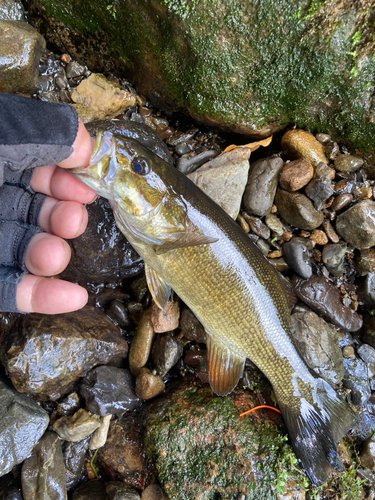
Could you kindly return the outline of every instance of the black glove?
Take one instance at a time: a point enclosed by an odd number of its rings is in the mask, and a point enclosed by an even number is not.
[[[78,117],[74,109],[68,105],[43,102],[8,94],[0,94],[0,289],[0,312],[18,311],[16,304],[16,287],[21,278],[27,271],[24,264],[24,258],[27,247],[32,237],[41,230],[37,227],[40,210],[47,196],[35,193],[30,187],[33,168],[58,163],[70,156],[73,150],[72,145],[78,132]]]

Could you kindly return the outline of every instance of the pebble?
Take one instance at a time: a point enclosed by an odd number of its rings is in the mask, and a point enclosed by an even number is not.
[[[365,278],[359,286],[358,291],[358,298],[359,302],[372,309],[375,307],[375,273],[368,273]]]
[[[178,160],[177,165],[177,169],[184,174],[187,175],[194,172],[200,167],[214,158],[218,155],[218,151],[214,150],[209,150],[201,153],[197,155],[187,153]]]
[[[152,308],[148,308],[143,314],[140,320],[136,331],[131,341],[129,353],[129,367],[131,372],[136,376],[140,369],[146,365],[151,351],[152,343],[154,336],[154,330],[151,318],[152,312]]]
[[[95,450],[104,446],[107,439],[108,432],[111,419],[113,415],[109,415],[102,417],[102,418],[100,427],[95,430],[91,437],[89,445],[89,450]]]
[[[322,227],[326,234],[329,240],[333,243],[339,243],[340,240],[332,225],[328,220],[324,220],[322,224]]]
[[[114,322],[117,325],[121,328],[125,329],[130,326],[131,322],[129,312],[124,302],[118,299],[114,299],[107,304],[105,309],[106,313]]]
[[[157,333],[169,332],[177,328],[179,324],[180,311],[179,302],[169,300],[166,305],[165,310],[160,309],[154,302],[151,309],[151,320],[153,327],[154,332]]]
[[[180,342],[178,342],[173,332],[168,332],[157,335],[152,347],[151,356],[152,362],[157,374],[161,377],[164,377],[183,355],[183,348]]]
[[[343,357],[349,359],[355,359],[356,357],[355,351],[353,347],[351,346],[345,346],[342,350]]]
[[[67,64],[66,69],[66,74],[67,78],[76,78],[84,75],[84,74],[86,70],[85,66],[84,66],[80,64],[76,61],[72,61]]]
[[[344,358],[344,372],[343,385],[351,390],[351,399],[354,405],[365,405],[368,401],[371,395],[371,392],[368,380],[368,374],[366,365],[361,359],[352,359]]]
[[[244,218],[240,215],[238,215],[237,220],[237,221],[243,230],[247,233],[251,232],[250,231],[250,227],[249,225]]]
[[[317,133],[315,137],[320,143],[325,144],[330,141],[331,141],[331,136],[329,134],[323,133]]]
[[[254,234],[266,240],[270,237],[271,233],[269,228],[258,218],[254,216],[251,216],[243,212],[243,216],[248,224],[249,224],[250,228]]]
[[[141,498],[137,491],[133,488],[121,482],[117,481],[111,481],[106,487],[107,500],[140,500]]]
[[[54,430],[63,440],[76,442],[86,438],[94,432],[101,425],[100,418],[96,415],[90,415],[86,410],[81,408],[71,417],[64,416],[54,422],[52,427]]]
[[[306,195],[313,201],[316,210],[322,210],[324,203],[333,195],[334,191],[331,180],[323,177],[316,177],[310,181],[310,183],[306,186],[305,191]]]
[[[271,251],[267,256],[269,259],[273,259],[282,257],[282,251],[280,250],[273,250],[275,251]]]
[[[288,224],[307,230],[311,230],[320,226],[324,219],[323,212],[315,210],[310,199],[301,193],[296,192],[292,193],[279,188],[276,193],[275,202],[281,216]]]
[[[282,248],[283,256],[287,264],[300,276],[305,279],[311,278],[312,274],[312,267],[309,252],[312,248],[311,247],[311,243],[307,240],[305,238],[293,237],[289,242],[285,242]]]
[[[359,202],[338,216],[336,222],[336,230],[340,236],[354,247],[358,249],[364,249],[369,248],[375,245],[375,201],[369,200],[364,200]]]
[[[340,194],[354,194],[356,186],[354,182],[355,181],[345,180],[347,179],[343,179],[336,183],[335,188],[335,194],[339,195]]]
[[[320,178],[326,178],[330,180],[334,180],[335,176],[335,171],[326,164],[322,162],[320,162],[316,167],[315,169],[314,176]]]
[[[293,234],[293,233],[289,231],[283,231],[283,233],[282,237],[283,241],[290,241],[291,238],[292,240]]]
[[[276,237],[279,238],[283,236],[284,230],[283,226],[281,222],[277,216],[271,213],[267,215],[265,219],[265,223],[271,230]]]
[[[337,171],[342,172],[353,172],[357,170],[363,165],[364,161],[360,158],[350,155],[340,155],[335,158],[334,162],[334,166]]]
[[[328,270],[333,276],[337,277],[342,275],[344,271],[345,256],[347,249],[347,244],[344,242],[334,244],[328,244],[323,248],[322,255],[322,260]]]
[[[366,440],[363,444],[361,452],[359,456],[360,463],[362,467],[375,471],[375,441],[374,437],[370,437],[370,438]]]
[[[329,160],[333,160],[336,158],[340,151],[340,149],[337,143],[335,142],[330,142],[325,145],[325,153],[327,157]]]
[[[261,238],[259,238],[256,242],[256,244],[262,253],[266,256],[269,254],[270,250],[270,246],[266,241]]]
[[[138,325],[141,319],[144,312],[144,309],[142,304],[138,302],[132,301],[130,301],[127,305],[130,316],[134,324]]]
[[[375,376],[375,349],[371,346],[367,344],[362,344],[357,350],[357,352],[361,359],[366,363],[368,370],[369,377],[372,378]]]
[[[176,132],[173,136],[169,137],[166,141],[167,144],[174,147],[183,142],[186,142],[194,138],[198,131],[199,133],[199,128],[193,128],[186,132]]]
[[[82,480],[84,473],[84,469],[86,454],[88,450],[90,438],[89,437],[78,442],[72,442],[64,441],[62,444],[63,457],[66,471],[66,484],[67,490],[70,490],[77,486]]]
[[[143,491],[141,496],[141,500],[165,500],[165,497],[162,490],[159,485],[155,484],[151,484]]]
[[[150,370],[146,368],[142,368],[139,372],[136,379],[136,383],[135,390],[138,397],[144,400],[148,400],[153,398],[161,394],[165,390],[165,385],[162,379],[158,376],[153,374]]]
[[[346,207],[351,203],[353,199],[353,195],[348,193],[344,194],[341,194],[336,197],[333,202],[331,206],[331,209],[335,211],[339,211]]]
[[[134,391],[134,384],[133,377],[127,369],[123,369],[112,366],[100,366],[91,371],[85,376],[81,385],[80,391],[85,400],[87,409],[96,415],[105,416],[132,410],[141,404]]]
[[[363,321],[361,317],[349,307],[343,305],[340,291],[324,277],[313,274],[310,278],[306,281],[294,275],[292,279],[294,290],[297,296],[314,310],[318,314],[322,316],[328,321],[341,328],[354,332],[358,331],[363,326]]]
[[[65,415],[67,416],[72,414],[79,409],[80,403],[80,398],[77,392],[73,392],[61,400],[56,409],[59,415]]]
[[[302,188],[309,183],[312,178],[314,174],[314,170],[311,164],[308,160],[302,158],[290,162],[284,165],[283,169],[280,176],[279,183],[282,188],[288,191],[294,191],[298,190]]]
[[[247,211],[250,213],[260,216],[266,215],[271,212],[277,187],[279,175],[285,162],[279,157],[269,157],[267,158],[261,159],[251,164],[250,172],[243,198],[243,203]]]
[[[375,273],[375,248],[367,249],[361,250],[355,260],[355,265],[358,276],[364,276],[369,273]]]
[[[310,161],[313,167],[315,167],[321,162],[328,163],[325,154],[324,148],[322,144],[318,142],[312,134],[306,131],[298,129],[294,129],[286,132],[283,136],[281,142],[281,147],[287,154],[290,159],[304,158]]]
[[[190,145],[186,142],[182,142],[178,144],[177,144],[175,148],[175,152],[180,156],[184,155],[190,152],[191,150],[191,149]]]
[[[325,232],[321,230],[317,229],[314,229],[309,237],[309,239],[313,241],[317,244],[323,246],[327,244],[328,242],[328,238]]]
[[[149,289],[148,288],[147,280],[145,275],[143,275],[138,278],[135,279],[130,286],[130,288],[135,299],[138,303],[142,302],[142,301]]]
[[[270,263],[281,273],[284,273],[288,271],[289,270],[289,266],[288,265],[282,257],[280,258],[274,259],[270,259]]]
[[[200,343],[206,343],[206,333],[204,328],[190,309],[183,309],[181,314],[180,321],[181,334],[185,337],[184,338],[190,341],[194,341]]]

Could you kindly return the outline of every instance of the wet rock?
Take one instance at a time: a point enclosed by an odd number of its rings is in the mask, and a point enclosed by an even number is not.
[[[325,154],[323,145],[317,141],[312,134],[304,130],[294,129],[286,132],[283,136],[281,142],[281,147],[287,154],[290,159],[304,158],[310,161],[313,167],[315,167],[321,162],[328,164]]]
[[[328,242],[328,238],[325,232],[321,230],[317,229],[314,229],[311,234],[309,238],[312,242],[318,245],[323,246],[327,244]]]
[[[371,308],[375,307],[375,273],[368,273],[363,281],[358,288],[358,298],[359,302]]]
[[[357,170],[363,165],[364,161],[360,158],[350,155],[339,155],[335,158],[334,163],[335,169],[340,172],[353,172]]]
[[[351,203],[353,199],[353,195],[348,193],[346,194],[340,194],[336,197],[331,206],[331,209],[335,211],[339,211],[346,207]]]
[[[73,414],[79,408],[80,404],[80,399],[79,395],[75,392],[73,392],[61,400],[59,404],[57,406],[56,410],[58,414],[68,416]]]
[[[164,310],[160,309],[154,302],[152,306],[151,320],[153,327],[155,333],[160,333],[167,332],[173,330],[177,328],[179,324],[180,310],[178,301],[173,301],[169,300]]]
[[[252,164],[246,188],[243,197],[243,202],[245,207],[250,213],[261,216],[265,215],[271,212],[272,207],[277,187],[279,176],[284,164],[283,160],[278,157],[270,157],[268,158],[260,159]]]
[[[247,233],[251,232],[250,231],[250,227],[248,223],[246,221],[242,215],[238,215],[237,219],[236,219],[237,221],[240,225],[243,230]]]
[[[46,432],[38,444],[34,449],[31,457],[25,460],[22,467],[22,474],[21,476],[23,500],[29,500],[42,499],[47,498],[51,500],[66,500],[67,496],[66,487],[66,477],[64,464],[62,450],[59,438],[54,432]]]
[[[297,237],[293,237],[290,241],[284,243],[282,249],[284,258],[287,264],[298,274],[303,278],[307,279],[311,277],[312,273],[312,267],[309,252],[312,248],[311,243],[304,238]]]
[[[270,250],[270,246],[266,241],[261,238],[259,238],[256,242],[256,244],[263,254],[263,255],[267,256],[269,254]]]
[[[3,0],[0,4],[0,20],[13,21],[25,21],[25,12],[22,3],[18,1],[12,0]]]
[[[292,283],[297,296],[314,310],[317,314],[321,315],[327,320],[340,328],[348,330],[352,332],[358,331],[362,327],[363,321],[361,317],[350,308],[343,305],[341,299],[341,295],[338,289],[336,288],[322,276],[318,276],[313,274],[309,280],[305,280],[293,275]]]
[[[335,179],[335,171],[326,164],[322,162],[320,162],[316,167],[314,173],[314,177],[321,178],[325,178],[331,180]]]
[[[103,416],[119,413],[126,411],[132,410],[141,404],[134,391],[134,383],[133,378],[129,371],[112,366],[100,366],[90,371],[84,378],[81,387],[80,391],[85,400],[88,410],[98,415]]]
[[[310,181],[310,183],[306,186],[305,191],[306,195],[313,201],[316,210],[321,210],[324,204],[330,197],[334,192],[330,179],[322,177],[316,177]]]
[[[77,486],[84,476],[84,467],[85,459],[89,446],[90,439],[89,437],[78,442],[71,442],[65,441],[62,446],[63,456],[66,472],[66,486],[67,490],[70,490]]]
[[[191,149],[190,145],[186,142],[181,142],[175,146],[175,153],[179,155],[180,156],[184,155],[190,152],[191,150]],[[177,167],[180,171],[179,165],[179,162],[178,162]]]
[[[109,429],[110,422],[113,415],[107,415],[109,416],[102,417],[101,424],[99,428],[95,430],[91,437],[89,445],[89,450],[95,450],[104,446],[106,442]]]
[[[162,490],[159,485],[155,484],[150,484],[142,493],[141,500],[165,500],[165,497]]]
[[[29,456],[43,434],[48,425],[49,419],[48,414],[28,396],[20,394],[0,380],[0,477],[7,473],[17,464],[22,462]]]
[[[362,344],[357,350],[358,354],[362,360],[366,363],[368,370],[368,374],[370,378],[374,378],[375,376],[375,349],[369,345],[367,344]]]
[[[283,235],[284,231],[283,225],[276,215],[272,214],[268,214],[265,219],[265,223],[269,228],[274,233],[276,237],[280,238]]]
[[[331,141],[331,136],[329,134],[321,133],[317,133],[315,136],[315,137],[320,143],[325,144],[330,141]]]
[[[281,216],[287,223],[305,230],[311,230],[320,226],[324,219],[323,213],[315,210],[310,200],[305,195],[296,192],[292,193],[279,188],[276,193],[275,202],[276,206],[277,206]]]
[[[104,447],[100,448],[98,452],[98,461],[112,474],[116,474],[119,479],[132,487],[143,490],[146,485],[154,481],[155,475],[153,467],[144,450],[142,435],[143,430],[141,424],[141,417],[133,411],[124,415],[121,419],[111,422],[107,441]]]
[[[332,142],[328,142],[325,146],[325,152],[326,156],[329,160],[333,160],[336,158],[340,151],[340,149],[337,143],[330,141]]]
[[[164,377],[177,362],[181,357],[183,353],[183,348],[180,342],[176,338],[173,332],[168,332],[157,335],[152,348],[151,357],[155,370],[160,377]]]
[[[266,241],[270,236],[270,230],[259,218],[252,216],[247,215],[249,214],[244,213],[243,215],[250,228],[252,232],[261,238],[265,239]]]
[[[68,63],[66,67],[66,74],[67,78],[76,78],[82,76],[83,76],[86,71],[86,67],[73,60]]]
[[[375,273],[375,248],[371,248],[369,249],[361,250],[355,260],[355,265],[358,276],[364,276],[369,273]]]
[[[322,260],[325,265],[330,273],[334,276],[340,276],[343,274],[344,270],[345,254],[347,250],[347,244],[343,242],[336,244],[328,244],[323,248],[322,255]]]
[[[73,106],[84,123],[102,119],[110,119],[114,118],[136,104],[136,97],[119,85],[109,81],[103,75],[94,73],[82,81],[71,93],[71,98],[74,103]]]
[[[107,315],[121,328],[126,328],[130,326],[131,322],[129,312],[126,306],[122,301],[118,299],[114,299],[109,302],[106,306],[105,310]]]
[[[51,316],[39,314],[25,315],[16,314],[12,315],[6,326],[3,322],[0,326],[0,357],[10,376],[14,385],[19,392],[25,392],[41,399],[50,399],[55,400],[70,391],[73,384],[95,366],[99,364],[113,363],[125,357],[127,353],[128,347],[119,330],[100,310],[88,306],[77,312]]]
[[[351,346],[345,346],[342,350],[343,357],[349,359],[355,359],[356,357],[355,351],[353,347]]]
[[[87,205],[89,218],[86,231],[79,237],[69,241],[72,252],[72,257],[68,266],[60,276],[69,281],[73,281],[85,286],[89,283],[96,284],[120,282],[124,279],[135,276],[143,271],[144,266],[142,260],[129,244],[116,225],[110,205],[105,199],[99,197],[91,204]]]
[[[375,316],[367,316],[364,321],[365,331],[363,335],[362,336],[363,341],[369,344],[373,347],[375,348]]]
[[[359,456],[360,463],[362,467],[375,471],[375,439],[372,437],[368,439],[363,443],[362,450]]]
[[[141,275],[132,282],[130,286],[133,295],[136,301],[137,302],[141,302],[149,290],[146,277],[145,275]]]
[[[343,385],[351,390],[351,399],[354,405],[365,405],[369,400],[371,393],[370,387],[368,381],[368,376],[366,364],[359,359],[351,360],[353,359],[344,359],[344,374]]]
[[[141,498],[137,491],[125,484],[121,482],[117,481],[112,481],[106,485],[107,500],[140,500]]]
[[[328,220],[324,220],[322,224],[322,227],[326,234],[329,240],[333,243],[339,243],[340,240],[332,225]]]
[[[341,237],[357,249],[365,249],[375,245],[375,201],[369,200],[364,200],[359,202],[338,216],[336,222],[336,230]]]
[[[153,398],[161,394],[165,390],[165,385],[162,379],[156,375],[153,374],[150,370],[146,368],[142,368],[139,372],[136,379],[136,385],[135,390],[138,397],[144,400],[148,400]]]
[[[154,336],[154,330],[151,318],[152,312],[152,308],[148,308],[143,314],[141,318],[136,331],[132,339],[129,352],[129,363],[130,371],[136,376],[140,369],[146,365],[151,351],[152,343]]]
[[[137,302],[132,301],[127,304],[127,305],[131,319],[135,325],[138,325],[141,320],[142,316],[144,312],[144,309],[142,304]]]
[[[288,191],[295,191],[300,189],[307,185],[312,178],[314,174],[314,170],[311,164],[308,160],[301,158],[288,163],[284,165],[283,169],[280,176],[279,183],[282,188]]]
[[[193,341],[200,343],[206,343],[206,333],[202,325],[191,311],[190,309],[183,309],[181,314],[180,321],[180,326],[182,335],[188,340]]]
[[[55,431],[63,440],[75,442],[83,440],[93,433],[100,425],[100,418],[96,415],[91,415],[84,409],[80,409],[71,417],[62,417],[54,422],[53,426],[52,426]]]
[[[233,219],[237,218],[240,209],[242,197],[247,183],[249,168],[250,149],[246,148],[238,148],[222,154],[204,165],[194,172],[188,175],[191,180],[230,215]]]
[[[92,480],[79,485],[75,490],[72,496],[72,500],[108,500],[106,492],[106,483],[100,480]]]
[[[38,76],[38,66],[41,55],[46,46],[44,38],[31,26],[23,21],[9,21],[0,19],[0,92],[26,92],[31,89],[34,85]]]
[[[187,149],[188,149],[185,153],[186,156],[180,158],[177,163],[177,169],[186,175],[190,174],[197,170],[200,167],[208,162],[214,158],[218,155],[218,151],[211,150],[202,152],[202,153],[195,155],[187,154],[190,152],[190,148],[186,145]],[[179,150],[181,150],[181,143],[175,148],[179,147]]]
[[[331,327],[321,318],[313,312],[304,312],[291,315],[291,325],[290,329],[293,343],[300,354],[308,366],[329,383],[334,385],[340,382],[344,375],[343,357],[341,349],[339,347],[337,330]]]

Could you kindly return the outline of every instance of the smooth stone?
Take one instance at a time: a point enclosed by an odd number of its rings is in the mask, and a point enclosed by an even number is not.
[[[194,314],[192,313],[190,309],[183,309],[181,314],[180,321],[181,334],[189,341],[194,341],[200,343],[206,343],[206,333],[204,328],[202,324],[198,320]]]
[[[368,380],[368,374],[366,364],[362,360],[358,359],[353,360],[347,358],[343,360],[345,373],[344,372],[343,385],[351,390],[351,399],[354,405],[365,405],[368,401],[371,395],[371,392]]]
[[[267,158],[261,159],[251,164],[250,172],[243,198],[243,203],[246,209],[251,213],[260,216],[266,215],[271,212],[271,210],[274,200],[278,182],[279,176],[285,162],[279,157],[269,157]]]
[[[150,370],[146,368],[142,368],[139,372],[136,379],[136,384],[135,389],[136,393],[140,399],[147,400],[151,399],[161,394],[165,390],[165,385],[162,379],[156,375],[153,374]]]
[[[344,346],[342,350],[343,357],[349,359],[355,359],[356,357],[355,351],[353,347],[351,346]]]
[[[69,62],[66,67],[66,72],[67,78],[76,78],[84,75],[84,74],[86,70],[85,66],[84,66],[73,60],[74,61]]]
[[[128,349],[127,343],[121,334],[119,328],[114,325],[101,310],[88,306],[76,312],[57,315],[29,314],[31,315],[13,314],[7,324],[0,322],[0,355],[1,361],[8,372],[15,388],[20,392],[25,392],[39,399],[45,400],[50,399],[55,400],[70,392],[75,382],[98,364],[116,363],[126,357]]]
[[[101,480],[95,479],[83,483],[78,486],[74,491],[72,495],[72,500],[108,500],[106,492],[106,484]]]
[[[244,217],[250,228],[252,232],[261,238],[265,239],[266,240],[269,238],[271,233],[269,228],[257,217],[253,216],[249,216],[248,214],[244,214]]]
[[[316,210],[322,210],[324,203],[333,195],[334,191],[331,180],[323,177],[314,177],[306,187],[305,190],[306,195],[313,201]]]
[[[141,498],[137,491],[133,488],[119,481],[111,481],[106,485],[107,500],[141,500]]]
[[[135,376],[141,368],[145,366],[150,355],[154,334],[153,324],[151,318],[152,312],[152,308],[148,308],[143,314],[141,318],[136,331],[131,341],[129,352],[129,369]]]
[[[366,249],[375,245],[375,201],[369,200],[364,200],[359,202],[338,216],[336,220],[336,230],[341,237],[357,249]]]
[[[239,213],[243,194],[247,183],[249,168],[250,149],[246,148],[237,148],[229,152],[224,153],[205,164],[194,172],[188,175],[189,179],[191,180],[230,215],[235,220]]]
[[[131,319],[135,325],[138,325],[141,320],[142,316],[144,312],[144,309],[142,304],[138,302],[130,301],[127,305]]]
[[[58,88],[61,89],[67,89],[69,88],[69,84],[66,78],[66,77],[59,75],[55,78],[55,83]]]
[[[347,250],[347,244],[344,242],[336,244],[328,244],[324,246],[322,253],[322,260],[329,272],[334,276],[340,276],[343,274],[344,270],[345,255]]]
[[[335,171],[326,164],[322,162],[320,162],[316,167],[314,173],[314,177],[330,179],[328,180],[334,180],[335,176]]]
[[[93,433],[100,425],[100,418],[96,415],[91,415],[86,410],[81,408],[73,416],[69,417],[64,416],[54,422],[52,426],[54,430],[63,440],[75,442],[83,440]]]
[[[266,256],[269,254],[270,250],[270,246],[266,241],[261,238],[259,238],[256,242],[256,244],[262,253]]]
[[[151,309],[151,320],[153,327],[155,333],[162,333],[171,331],[177,328],[179,324],[180,312],[179,302],[169,300],[166,305],[165,310],[161,309],[154,302]]]
[[[113,322],[121,328],[125,329],[129,327],[131,323],[129,312],[124,302],[118,299],[110,300],[108,304],[106,304],[105,311],[107,315],[113,320]]]
[[[175,152],[180,156],[184,155],[190,152],[191,150],[191,148],[187,142],[181,142],[175,146]],[[177,167],[178,169],[178,166]]]
[[[316,211],[310,199],[301,193],[296,192],[292,193],[279,188],[276,193],[275,202],[276,205],[282,218],[289,224],[305,230],[311,230],[320,226],[325,218],[321,211]]]
[[[329,240],[333,243],[339,243],[340,240],[332,225],[329,221],[330,220],[324,220],[322,224],[322,227],[326,234]]]
[[[371,248],[369,249],[365,249],[360,251],[358,256],[354,260],[356,271],[359,276],[364,276],[369,273],[375,273],[375,248]]]
[[[66,472],[66,485],[68,491],[76,487],[81,481],[84,475],[84,469],[86,454],[89,448],[90,437],[87,438],[78,442],[74,442],[64,441],[62,446],[63,456]]]
[[[186,151],[185,155],[178,160],[177,165],[178,170],[186,175],[190,174],[197,170],[200,167],[208,162],[214,158],[218,155],[218,151],[211,150],[205,151],[201,153],[196,155],[192,154],[189,154],[190,150],[188,146],[188,151]],[[180,143],[177,147],[179,146],[181,147]]]
[[[164,377],[183,355],[183,348],[180,342],[176,338],[173,332],[165,332],[157,335],[154,341],[151,352],[151,359],[156,372],[160,377]]]
[[[34,500],[38,499],[59,500],[67,500],[66,475],[61,444],[58,435],[53,432],[46,432],[38,444],[34,449],[30,458],[27,458],[23,464],[21,476],[23,500]]]
[[[284,229],[282,224],[278,217],[274,214],[267,214],[266,218],[265,219],[265,223],[278,238],[282,237],[283,233],[284,233]]]
[[[207,373],[208,371],[207,355],[207,351],[198,347],[193,345],[189,350],[185,351],[184,363],[189,366],[196,369],[199,372],[203,372]]]
[[[317,229],[314,229],[311,234],[309,238],[312,242],[314,242],[318,245],[323,246],[327,244],[328,242],[328,238],[325,232],[321,230]]]
[[[348,193],[344,194],[341,194],[336,197],[333,202],[330,208],[334,211],[339,211],[346,207],[351,203],[353,199],[353,195]]]
[[[367,344],[362,344],[357,350],[357,352],[361,359],[366,363],[368,370],[368,374],[371,378],[375,377],[375,349],[371,346]]]
[[[57,411],[59,415],[65,415],[67,416],[72,414],[79,409],[80,405],[80,396],[75,392],[73,392],[62,399],[57,406],[56,411]]]
[[[372,437],[368,439],[363,443],[361,453],[359,454],[359,458],[361,466],[367,469],[369,469],[375,471],[375,441],[374,437]],[[142,499],[143,500],[143,496]]]
[[[363,321],[361,317],[349,307],[343,305],[340,291],[322,276],[318,276],[313,274],[309,280],[304,280],[294,275],[292,279],[292,283],[296,294],[299,298],[313,309],[317,314],[321,315],[328,321],[340,328],[354,332],[358,331],[363,326]]]
[[[141,500],[165,500],[165,497],[162,490],[159,485],[155,484],[150,484],[152,485],[147,486],[144,491],[143,491],[141,496]]]
[[[357,170],[362,166],[364,162],[363,159],[350,155],[339,155],[335,158],[334,162],[334,166],[337,171],[342,172],[353,172]]]
[[[358,295],[358,301],[363,304],[370,308],[375,308],[375,273],[368,273],[365,278],[359,286],[357,291]]]
[[[291,319],[291,325],[290,329],[292,342],[302,357],[309,368],[329,383],[334,385],[340,382],[344,375],[343,356],[338,341],[338,332],[315,313],[313,311],[292,314]]]
[[[138,302],[142,302],[149,289],[148,287],[147,280],[145,275],[141,275],[132,282],[130,286],[131,291],[133,296],[137,303]]]
[[[311,164],[308,160],[302,158],[290,162],[284,165],[283,169],[280,176],[279,183],[282,188],[288,191],[295,191],[300,189],[307,185],[312,178],[314,174],[314,170]]]
[[[312,248],[310,242],[304,238],[297,237],[293,237],[289,242],[285,242],[282,247],[283,255],[285,261],[297,274],[303,278],[307,279],[312,276],[312,266],[310,257],[309,252]]]
[[[321,162],[328,163],[323,145],[317,141],[313,135],[305,130],[295,129],[286,132],[283,136],[281,142],[281,147],[287,154],[290,159],[304,158],[310,161],[313,167],[315,167]]]
[[[37,79],[39,62],[42,53],[45,49],[46,43],[44,39],[35,28],[23,21],[0,20],[0,92],[3,93],[27,92],[33,88]]]
[[[87,409],[93,413],[102,416],[110,415],[132,410],[141,404],[134,391],[134,381],[132,376],[128,370],[119,368],[112,366],[100,366],[91,371],[85,376],[81,385],[80,391],[85,400]]]
[[[331,141],[331,136],[329,134],[321,133],[317,133],[315,136],[315,137],[318,141],[319,142],[323,144],[327,143],[327,142]]]
[[[49,417],[46,411],[44,410],[28,396],[19,393],[0,380],[0,476],[7,474],[16,465],[24,461],[30,454],[39,441],[47,427],[49,422]]]
[[[110,427],[106,444],[98,450],[98,460],[106,470],[110,470],[113,475],[131,487],[143,490],[146,485],[155,481],[155,471],[153,465],[148,457],[145,453],[143,442],[143,426],[142,419],[138,413],[133,411],[125,413],[121,419],[111,420]]]
[[[105,445],[107,439],[109,428],[110,422],[113,415],[109,415],[102,417],[100,427],[95,430],[90,439],[89,446],[89,450],[95,450]]]

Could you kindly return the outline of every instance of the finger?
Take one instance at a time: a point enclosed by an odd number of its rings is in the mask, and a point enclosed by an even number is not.
[[[39,167],[34,170],[33,176],[30,185],[33,190],[61,200],[74,201],[81,203],[92,203],[97,196],[96,192],[84,184],[76,178],[68,171],[51,164],[51,166]]]
[[[38,221],[39,226],[46,232],[68,239],[74,238],[82,234],[86,228],[88,220],[88,214],[86,208],[81,204],[74,201],[60,201],[51,197],[46,199],[41,209]]]
[[[37,312],[47,314],[56,314],[74,311],[80,309],[87,303],[88,297],[87,291],[80,286],[69,282],[57,279],[51,279],[35,276],[28,274],[23,277],[17,287],[16,298],[18,309],[23,312]]]
[[[69,157],[58,164],[60,167],[65,168],[84,167],[88,165],[92,153],[95,145],[95,139],[91,138],[83,123],[79,120],[78,132],[75,140],[72,146],[73,152]]]
[[[37,233],[31,240],[26,250],[25,257],[25,266],[31,273],[40,276],[53,276],[58,274],[64,270],[68,264],[70,259],[71,253],[70,247],[66,241],[56,236],[44,233]]]

